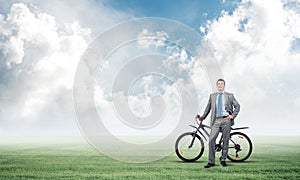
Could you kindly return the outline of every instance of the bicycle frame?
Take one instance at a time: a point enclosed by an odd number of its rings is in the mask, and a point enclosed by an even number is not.
[[[205,128],[211,129],[211,127],[207,125],[201,123],[204,121],[202,121],[198,122],[197,117],[195,117],[195,120],[198,125],[199,123],[199,126],[197,127],[193,125],[188,125],[196,129],[194,132],[193,138],[191,144],[190,143],[189,148],[191,148],[193,146],[196,134],[197,134],[197,131],[207,142],[207,139],[204,134],[199,130],[202,130],[207,136],[208,138],[209,136],[209,134]],[[231,130],[238,130],[243,129],[247,129],[250,127],[240,127],[238,128],[231,128]],[[222,135],[219,141],[219,142],[218,146],[219,144],[220,146],[223,139],[223,135]],[[234,142],[230,139],[231,142],[235,144],[235,142]]]

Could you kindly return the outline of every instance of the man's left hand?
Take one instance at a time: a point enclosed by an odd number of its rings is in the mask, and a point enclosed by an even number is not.
[[[232,120],[233,118],[233,116],[232,115],[228,115],[227,118],[228,120]]]

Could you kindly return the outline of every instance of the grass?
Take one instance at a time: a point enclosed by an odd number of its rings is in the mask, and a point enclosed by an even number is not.
[[[169,156],[155,162],[134,164],[117,161],[109,158],[103,155],[91,147],[82,139],[65,138],[61,139],[43,138],[39,139],[33,138],[21,138],[1,137],[0,144],[0,179],[198,179],[202,178],[207,179],[300,179],[300,141],[299,137],[278,137],[252,138],[254,146],[254,150],[252,155],[245,163],[237,163],[229,162],[227,167],[218,166],[208,169],[202,168],[207,162],[207,148],[202,158],[194,163],[185,163],[179,160],[174,153]]]

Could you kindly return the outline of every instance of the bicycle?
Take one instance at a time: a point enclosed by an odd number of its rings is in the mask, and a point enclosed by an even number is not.
[[[198,160],[203,154],[204,150],[204,143],[202,137],[207,141],[207,140],[203,132],[204,132],[208,138],[209,134],[205,128],[210,129],[210,127],[202,123],[202,121],[199,122],[196,115],[195,120],[197,125],[198,123],[198,127],[193,125],[188,125],[194,128],[194,132],[188,132],[184,133],[177,138],[175,145],[175,151],[177,156],[182,160],[186,162],[194,162]],[[232,128],[231,126],[231,130],[236,132],[231,132],[230,135],[228,154],[227,158],[234,162],[242,162],[249,158],[252,152],[252,143],[249,137],[245,134],[241,132],[235,130],[247,129],[250,127],[246,127]],[[222,149],[222,144],[223,138],[222,135],[218,143],[215,147],[216,152],[220,152]]]

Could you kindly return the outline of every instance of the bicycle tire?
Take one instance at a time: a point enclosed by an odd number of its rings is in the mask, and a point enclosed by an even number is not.
[[[234,146],[234,148],[229,145],[228,154],[227,158],[233,162],[242,162],[249,158],[252,152],[252,147],[253,149],[252,143],[250,139],[246,134],[239,132],[234,132],[230,134],[230,143],[233,138],[237,137],[245,144],[247,143],[247,145],[245,145],[244,144],[242,148],[241,146],[241,152],[243,151],[243,147],[245,148],[247,148],[244,146],[248,146],[248,150],[244,151],[246,153],[243,153],[243,157],[240,157],[236,152],[236,155],[232,155],[234,154],[230,153],[230,149],[236,149]],[[242,145],[238,143],[240,142],[234,142],[236,143],[240,146]]]
[[[193,137],[194,133],[195,132],[188,132],[179,136],[176,141],[175,146],[175,150],[176,154],[179,158],[185,162],[194,162],[198,160],[203,154],[204,150],[204,143],[201,137],[197,134],[196,133],[195,141],[198,140],[200,145],[199,152],[196,148],[196,153],[195,157],[188,158],[184,156],[183,157],[183,152],[180,146],[180,142],[183,141],[185,136],[189,136]]]

